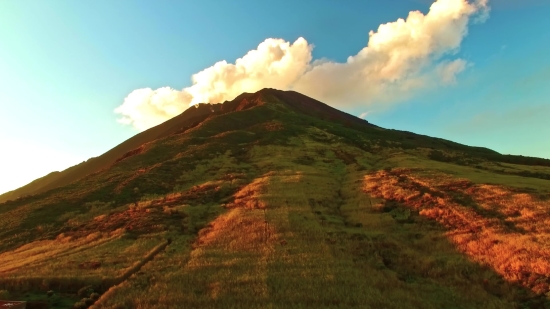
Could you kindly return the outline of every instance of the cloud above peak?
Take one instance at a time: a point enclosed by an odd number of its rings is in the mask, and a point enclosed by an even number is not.
[[[135,90],[126,97],[122,105],[114,111],[122,116],[118,121],[125,124],[130,124],[140,130],[144,130],[162,122],[182,112],[191,105],[199,103],[217,103],[232,99],[243,92],[253,92],[267,87],[288,90],[295,90],[337,107],[386,105],[405,99],[418,90],[456,82],[456,76],[469,65],[464,59],[443,59],[447,55],[451,56],[458,50],[463,39],[467,35],[469,23],[483,21],[488,17],[489,8],[486,0],[469,1],[463,0],[437,0],[431,6],[427,15],[417,11],[410,12],[407,18],[380,25],[376,31],[370,31],[368,44],[355,55],[349,56],[345,63],[327,61],[312,61],[312,46],[302,37],[292,43],[279,39],[268,38],[241,58],[237,59],[234,64],[221,61],[193,75],[191,79],[192,85],[179,91],[166,87],[153,90],[149,88]]]
[[[244,92],[253,92],[268,87],[282,89],[289,89],[305,72],[312,59],[311,52],[313,47],[303,38],[299,38],[292,44],[281,39],[268,38],[254,50],[249,51],[245,56],[236,60],[235,65],[225,61],[221,61],[206,69],[192,76],[192,86],[183,90],[193,96],[189,104],[206,103],[216,103],[231,99]]]
[[[411,11],[407,18],[380,25],[377,31],[370,31],[368,45],[353,56],[349,57],[346,63],[327,62],[312,68],[294,85],[295,90],[311,95],[330,104],[344,106],[363,104],[385,103],[403,98],[415,89],[427,87],[437,79],[435,75],[442,75],[442,82],[453,83],[456,75],[466,67],[466,60],[459,59],[446,63],[441,59],[444,55],[456,53],[468,31],[467,27],[471,17],[485,15],[488,9],[486,1],[481,1],[470,3],[464,0],[438,0],[431,5],[429,13],[425,15],[418,11]]]

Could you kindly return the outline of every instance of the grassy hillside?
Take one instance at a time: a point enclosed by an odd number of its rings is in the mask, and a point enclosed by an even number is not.
[[[0,204],[0,299],[29,300],[31,306],[113,308],[543,308],[550,305],[550,168],[544,159],[503,156],[485,148],[474,148],[413,133],[382,129],[295,93],[267,90],[221,104],[218,111],[187,127],[180,127],[113,160],[112,164],[64,186]]]
[[[54,172],[43,177],[15,190],[0,195],[0,202],[11,200],[24,196],[40,193],[58,187],[65,185],[80,179],[85,176],[92,173],[108,167],[118,159],[144,144],[188,128],[202,121],[212,114],[221,112],[221,104],[212,105],[208,104],[201,104],[187,110],[182,114],[144,132],[138,134],[129,139],[100,156],[92,158],[84,162],[60,172]]]

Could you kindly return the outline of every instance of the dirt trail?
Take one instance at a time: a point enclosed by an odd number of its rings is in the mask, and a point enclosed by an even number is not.
[[[137,272],[146,264],[150,261],[154,259],[154,257],[162,251],[171,243],[171,239],[167,239],[164,243],[160,244],[151,250],[144,258],[128,269],[125,273],[118,277],[110,280],[103,281],[100,287],[100,290],[106,290],[96,302],[96,303],[89,308],[96,309],[102,307],[102,303],[107,299],[108,299],[109,295],[113,294],[115,290],[131,276]]]

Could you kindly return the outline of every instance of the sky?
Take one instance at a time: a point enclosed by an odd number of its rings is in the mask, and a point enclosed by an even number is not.
[[[139,132],[177,115],[193,104],[224,102],[243,92],[253,92],[266,87],[298,91],[380,126],[443,138],[469,145],[487,147],[502,153],[550,158],[550,31],[550,0],[391,0],[337,1],[333,0],[275,1],[160,1],[116,0],[76,1],[2,0],[0,6],[0,193],[15,189],[51,172],[61,170],[101,154]]]

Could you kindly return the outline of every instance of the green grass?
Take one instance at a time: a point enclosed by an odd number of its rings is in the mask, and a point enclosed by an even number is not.
[[[66,309],[73,308],[73,304],[80,299],[74,295],[70,294],[54,292],[54,294],[50,296],[43,292],[28,292],[24,293],[18,293],[12,294],[12,298],[15,298],[21,301],[27,301],[27,308],[34,306],[46,305],[52,309]]]
[[[415,180],[432,179],[440,173],[454,179],[463,178],[480,187],[517,193],[537,207],[535,214],[542,214],[550,196],[550,167],[509,163],[529,159],[503,157],[504,162],[498,161],[499,155],[487,149],[475,148],[405,132],[332,122],[299,113],[278,102],[241,111],[218,115],[181,133],[169,135],[145,145],[142,151],[66,186],[43,193],[0,204],[0,290],[3,279],[19,280],[6,289],[16,298],[43,294],[48,285],[63,276],[74,279],[72,291],[57,291],[63,303],[76,302],[75,288],[90,284],[107,288],[94,308],[488,308],[534,308],[545,301],[544,293],[530,289],[525,278],[514,281],[498,272],[498,265],[482,262],[479,255],[465,254],[453,241],[452,230],[404,202],[373,195],[365,191],[365,178],[378,172],[412,168]],[[509,217],[495,206],[476,202],[478,214],[520,225],[518,217]],[[536,237],[540,247],[548,246],[550,238],[541,221],[536,231],[526,230],[522,237]],[[168,239],[171,243],[150,255],[153,249]],[[398,176],[392,185],[397,193],[402,193]],[[457,193],[450,189],[441,188],[441,195]],[[465,208],[475,203],[461,196]],[[525,206],[517,212],[530,215]],[[147,255],[153,260],[140,263]],[[112,285],[100,285],[109,279]]]
[[[141,237],[135,240],[130,238],[122,237],[110,240],[103,241],[98,239],[92,246],[88,246],[77,244],[71,249],[54,254],[52,252],[58,244],[54,243],[45,244],[48,248],[48,254],[44,254],[39,260],[34,260],[29,264],[25,264],[6,273],[4,278],[46,277],[75,277],[79,278],[94,277],[115,277],[121,275],[128,268],[137,261],[144,256],[154,247],[164,240],[161,236],[147,238]],[[20,263],[25,259],[17,257]],[[16,255],[8,252],[8,255]]]
[[[360,153],[357,149],[341,144],[334,144],[332,148],[303,137],[289,142],[294,146],[255,147],[251,150],[250,163],[258,168],[262,174],[236,194],[238,201],[203,230],[191,246],[184,241],[175,243],[175,248],[160,255],[143,269],[143,274],[134,276],[122,285],[109,292],[109,297],[97,304],[97,308],[141,307],[174,307],[237,308],[245,306],[249,308],[352,308],[402,308],[404,304],[412,308],[514,308],[525,292],[520,288],[504,281],[491,269],[474,263],[457,251],[445,236],[445,229],[413,213],[405,223],[392,213],[381,212],[375,207],[381,200],[371,198],[360,190],[364,166],[339,159],[335,152]],[[296,158],[313,157],[315,162],[296,163]],[[259,208],[250,208],[249,200],[261,201]],[[326,152],[322,159],[315,155],[322,147]],[[375,163],[377,159],[370,157],[358,161]],[[485,280],[495,284],[489,288],[484,285]]]
[[[411,167],[424,169],[441,171],[452,175],[457,178],[466,178],[476,183],[483,183],[501,185],[523,189],[539,191],[548,191],[550,181],[544,179],[531,177],[526,177],[504,172],[499,174],[495,172],[494,162],[484,162],[481,166],[485,167],[483,170],[474,166],[466,166],[443,162],[428,160],[422,157],[416,156],[402,152],[398,153],[390,154],[385,162],[385,167]],[[524,171],[528,172],[533,171],[538,171],[550,174],[550,168],[546,167],[539,167],[515,165],[502,163],[503,166],[512,167],[516,170]]]

